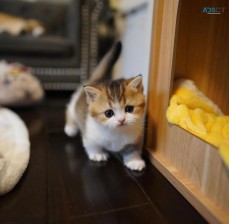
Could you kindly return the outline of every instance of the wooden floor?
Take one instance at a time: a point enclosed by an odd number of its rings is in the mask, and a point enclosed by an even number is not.
[[[123,166],[121,161],[117,155],[111,155],[109,162],[102,164],[94,163],[89,161],[82,147],[81,140],[79,136],[73,139],[67,138],[63,132],[65,105],[69,98],[69,94],[65,93],[49,93],[42,104],[32,108],[18,109],[14,109],[25,121],[30,131],[31,147],[31,158],[28,168],[20,182],[13,191],[4,196],[0,197],[0,222],[5,224],[24,223],[32,224],[49,223],[54,223],[101,224],[124,224],[165,223],[188,224],[207,223],[194,209],[173,187],[157,170],[148,163],[146,170],[140,173],[130,171]]]

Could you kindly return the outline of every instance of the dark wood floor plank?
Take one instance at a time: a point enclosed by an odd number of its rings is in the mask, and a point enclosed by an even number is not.
[[[47,178],[46,155],[46,143],[47,143],[43,124],[43,120],[39,113],[35,112],[32,108],[32,110],[20,110],[19,113],[25,121],[28,128],[30,132],[31,150],[31,154],[28,168],[18,184],[13,190],[4,196],[0,197],[0,223],[45,223],[47,216]]]
[[[105,164],[95,163],[89,161],[83,149],[80,137],[71,140],[62,133],[52,133],[49,138],[49,169],[49,214],[51,223],[57,221],[98,212],[106,211],[125,207],[138,205],[149,201],[147,199],[135,182],[127,174],[126,170],[120,162],[112,158]]]
[[[141,206],[137,206],[127,209],[118,210],[111,212],[106,213],[106,212],[94,215],[83,217],[79,217],[69,221],[69,224],[75,224],[73,223],[82,224],[141,224],[145,223],[150,224],[164,224],[166,223],[164,219],[155,212],[151,205],[147,203],[147,204]]]
[[[47,131],[50,132],[54,132],[59,131],[57,132],[63,131],[65,120],[65,113],[66,105],[69,103],[72,92],[61,92],[63,91],[59,92],[49,93],[44,102],[42,106],[43,106],[44,115],[46,120]]]
[[[168,222],[169,223],[184,224],[182,223],[188,224],[199,223],[203,224],[207,223],[203,217],[187,202],[184,198],[154,167],[149,163],[144,175],[136,175],[133,172],[129,171],[132,176],[133,176],[147,196],[149,197],[152,203],[159,211]]]

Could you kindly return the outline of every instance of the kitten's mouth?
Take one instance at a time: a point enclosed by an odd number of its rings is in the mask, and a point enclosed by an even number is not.
[[[118,127],[121,127],[126,126],[126,123],[122,123],[118,124]]]

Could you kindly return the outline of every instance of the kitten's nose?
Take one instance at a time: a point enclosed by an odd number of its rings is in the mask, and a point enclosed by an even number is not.
[[[123,117],[119,119],[118,120],[120,124],[124,124],[125,120],[125,117]]]

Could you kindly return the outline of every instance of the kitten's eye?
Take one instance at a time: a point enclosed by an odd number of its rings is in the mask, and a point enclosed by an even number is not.
[[[126,106],[125,108],[125,112],[132,113],[134,110],[134,106]]]
[[[111,118],[114,114],[114,113],[111,109],[106,111],[105,110],[105,115],[107,118]]]

